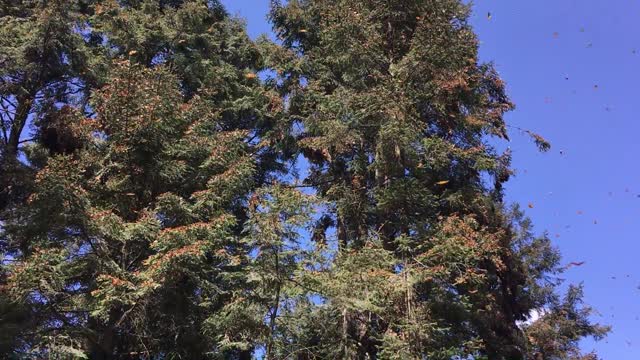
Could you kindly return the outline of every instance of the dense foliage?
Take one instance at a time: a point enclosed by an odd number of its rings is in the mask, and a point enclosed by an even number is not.
[[[262,356],[273,359],[598,359],[595,354],[580,354],[579,341],[588,335],[600,339],[609,329],[590,321],[591,309],[582,303],[581,286],[560,287],[560,257],[545,234],[536,236],[522,210],[503,202],[503,184],[509,180],[511,153],[498,151],[491,145],[508,137],[503,115],[513,107],[493,66],[478,61],[478,41],[467,20],[471,8],[458,0],[293,0],[273,3],[270,18],[279,41],[248,39],[242,22],[229,16],[217,1],[0,0],[0,125],[0,356],[20,358],[163,359],[248,359]],[[542,152],[550,146],[541,136],[528,132]]]

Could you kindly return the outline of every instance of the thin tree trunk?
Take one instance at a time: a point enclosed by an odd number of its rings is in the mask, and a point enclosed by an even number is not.
[[[99,322],[94,319],[90,318],[89,323],[89,327],[93,330],[96,337],[91,339],[91,343],[89,351],[89,358],[97,360],[109,360],[113,359],[113,355],[115,331],[112,327],[106,327],[99,325]]]
[[[22,133],[25,126],[33,104],[35,96],[31,93],[27,93],[17,97],[17,105],[15,116],[11,124],[9,137],[7,145],[7,152],[10,157],[14,157],[17,156],[20,139]]]
[[[269,335],[265,357],[265,360],[269,360],[273,359],[273,353],[274,337],[276,328],[276,324],[277,316],[279,308],[281,286],[279,282],[276,288],[276,293],[274,299],[274,303],[272,307],[272,311],[270,315],[269,326]],[[279,254],[279,249],[275,251],[275,264],[276,276],[279,277],[279,259],[278,252]]]
[[[343,319],[342,324],[342,332],[343,352],[343,358],[346,359],[348,358],[348,313],[346,308],[344,308],[342,314]]]
[[[272,312],[270,315],[270,322],[269,327],[270,331],[266,354],[265,360],[269,360],[273,359],[273,354],[274,336],[276,328],[276,324],[277,314],[279,309],[280,287],[278,286],[275,297]]]
[[[344,222],[343,221],[340,215],[337,215],[337,229],[338,245],[340,250],[346,250],[348,245],[347,238],[347,233]]]
[[[411,320],[412,318],[412,310],[411,306],[412,300],[412,287],[409,280],[409,272],[408,263],[405,257],[404,262],[404,278],[406,289],[406,301],[407,315],[407,319]]]

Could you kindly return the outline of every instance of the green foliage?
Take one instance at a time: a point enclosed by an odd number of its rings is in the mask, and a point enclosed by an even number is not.
[[[244,289],[246,274],[240,265],[247,262],[246,251],[233,231],[236,221],[230,210],[235,202],[252,187],[253,161],[249,155],[243,131],[221,131],[219,116],[212,104],[196,96],[187,103],[182,103],[177,78],[162,68],[148,70],[124,62],[115,69],[108,85],[94,94],[92,105],[98,117],[79,121],[77,134],[88,139],[85,147],[72,155],[62,155],[51,158],[37,176],[34,191],[22,209],[22,217],[6,224],[7,242],[20,246],[19,261],[10,267],[7,287],[15,301],[27,301],[43,308],[34,338],[30,339],[30,351],[49,352],[61,341],[70,340],[61,351],[81,351],[92,357],[115,353],[160,354],[197,357],[214,350],[221,334],[206,335],[203,326],[214,311],[223,311]],[[216,324],[227,332],[225,324]]]
[[[529,354],[532,358],[553,359],[593,359],[597,360],[597,356],[593,354],[581,355],[578,342],[586,336],[591,336],[598,340],[603,338],[609,331],[609,327],[591,323],[589,318],[595,311],[589,307],[582,305],[582,286],[571,286],[562,300],[555,297],[542,313],[540,319],[526,326],[524,330],[530,342]]]
[[[491,145],[491,138],[507,139],[503,114],[513,108],[504,90],[504,84],[491,65],[477,62],[477,39],[467,21],[470,7],[457,0],[411,1],[314,1],[275,2],[271,15],[275,30],[286,50],[271,50],[270,65],[278,71],[277,89],[289,100],[288,113],[294,123],[299,123],[298,146],[311,165],[306,183],[315,189],[319,198],[332,205],[323,209],[318,217],[328,220],[315,229],[314,239],[327,239],[334,234],[337,253],[326,269],[313,276],[321,287],[315,294],[322,298],[321,310],[305,304],[308,315],[295,314],[299,318],[317,319],[322,313],[327,316],[322,323],[331,333],[319,333],[310,322],[305,337],[309,343],[295,344],[312,358],[413,358],[448,359],[457,358],[528,359],[531,341],[520,326],[533,310],[553,306],[559,257],[546,238],[536,239],[530,233],[529,224],[517,210],[507,211],[502,201],[502,184],[509,179],[510,152],[497,153]],[[550,147],[542,137],[527,130],[542,152]],[[317,338],[341,344],[330,349],[322,348]],[[601,334],[597,329],[580,333],[585,336]],[[566,338],[566,352],[573,340]]]
[[[0,356],[38,358],[176,358],[248,359],[262,352],[267,359],[597,359],[595,354],[580,355],[577,343],[586,336],[603,337],[609,328],[592,323],[580,287],[570,287],[563,299],[558,295],[560,256],[545,234],[534,237],[530,223],[518,208],[504,205],[502,187],[511,174],[509,152],[500,153],[490,144],[508,137],[503,115],[513,108],[494,66],[478,61],[478,41],[467,21],[470,7],[459,0],[384,1],[312,0],[273,1],[271,19],[281,43],[249,39],[240,20],[229,17],[218,1],[103,1],[3,2],[0,11],[1,117],[0,168]],[[543,152],[551,145],[538,134],[523,129]],[[309,164],[301,182],[298,162]],[[256,73],[273,69],[273,76],[262,79]]]

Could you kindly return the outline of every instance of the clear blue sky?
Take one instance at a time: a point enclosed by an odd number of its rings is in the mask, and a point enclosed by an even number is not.
[[[562,253],[565,262],[586,261],[585,265],[570,270],[564,275],[568,282],[585,284],[586,301],[602,313],[594,319],[613,326],[613,332],[606,340],[598,343],[584,341],[584,351],[597,350],[604,360],[640,360],[640,271],[638,266],[640,222],[640,127],[638,119],[640,103],[640,3],[636,0],[477,0],[472,21],[481,41],[481,59],[493,62],[508,85],[509,93],[518,108],[506,118],[510,124],[540,133],[552,143],[552,150],[545,154],[538,153],[528,138],[512,130],[510,146],[514,153],[514,166],[519,173],[507,186],[508,201],[534,205],[526,210],[539,231],[547,230]],[[271,28],[266,19],[269,0],[222,0],[230,12],[246,19],[250,35],[270,34]]]

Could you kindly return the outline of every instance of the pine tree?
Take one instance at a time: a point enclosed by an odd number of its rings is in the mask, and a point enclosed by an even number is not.
[[[177,76],[165,80],[169,98],[156,99],[179,109],[197,96],[197,108],[216,128],[204,131],[237,134],[234,147],[242,140],[248,148],[243,151],[254,156],[253,171],[238,179],[229,176],[229,182],[219,180],[232,191],[237,182],[260,186],[282,170],[281,159],[288,157],[274,145],[272,139],[281,137],[275,118],[282,107],[278,96],[262,89],[256,74],[261,68],[258,49],[248,37],[240,20],[231,18],[217,1],[189,1],[104,1],[4,2],[0,10],[2,95],[2,138],[0,150],[0,246],[3,255],[0,285],[7,290],[14,269],[10,264],[21,264],[29,255],[25,252],[37,245],[36,238],[25,237],[24,231],[48,231],[48,227],[65,226],[63,219],[44,223],[32,221],[34,207],[26,201],[44,189],[36,176],[47,170],[54,158],[86,156],[86,148],[93,146],[96,139],[81,132],[91,120],[102,115],[96,104],[89,101],[91,93],[98,97],[104,86],[125,76],[119,64],[124,57],[135,66],[133,72],[164,66]],[[35,349],[36,344],[42,345],[45,352],[52,343],[39,337],[44,331],[42,323],[30,323],[23,319],[50,321],[49,314],[40,319],[36,316],[45,304],[41,298],[10,297],[5,290],[0,295],[0,335],[3,354]],[[232,216],[225,227],[230,234],[239,238],[249,211],[241,199],[250,191],[245,187],[236,194],[237,200],[219,205]],[[247,340],[252,337],[243,335],[241,340],[230,338],[227,353],[246,357],[249,352]],[[202,323],[194,322],[194,327],[180,330],[195,343],[201,340]],[[168,150],[175,143],[158,138],[161,133],[145,133],[149,142],[164,141],[156,149]],[[117,342],[130,339],[121,334],[112,340],[114,351],[135,346]],[[87,345],[71,335],[64,335],[68,340],[65,346],[87,349]],[[145,323],[138,319],[136,326],[161,326],[163,322],[150,316]],[[86,326],[90,331],[98,332],[103,323],[75,324],[80,332]],[[119,99],[127,104],[109,103],[118,108],[139,101],[132,96]],[[198,346],[212,352],[218,340],[211,342],[202,341]],[[155,173],[160,167],[145,172],[157,181],[161,177],[175,175]],[[219,336],[216,324],[210,324],[206,338]],[[114,204],[124,200],[123,207],[134,198],[129,196],[109,200]],[[76,176],[75,164],[58,165]],[[197,318],[201,320],[211,316],[214,305]],[[58,213],[54,200],[48,205]],[[184,171],[167,167],[161,171]],[[229,150],[224,143],[219,150],[224,152]],[[184,161],[198,162],[199,158],[189,158]],[[173,328],[165,326],[162,331],[171,332]],[[101,340],[92,339],[94,348]],[[24,92],[31,97],[21,101]],[[207,108],[215,114],[202,113]],[[242,330],[253,331],[255,325]],[[124,224],[133,221],[125,217]]]
[[[0,14],[1,131],[0,159],[0,357],[57,358],[179,358],[248,359],[263,354],[266,359],[597,359],[596,354],[581,354],[577,343],[585,337],[602,338],[608,329],[589,320],[593,310],[582,303],[582,287],[570,286],[564,296],[559,290],[560,256],[545,233],[537,237],[521,209],[503,202],[503,185],[512,174],[509,151],[501,153],[491,145],[509,138],[503,115],[514,108],[493,65],[478,62],[478,41],[467,21],[471,9],[460,0],[307,0],[273,1],[271,19],[281,44],[249,40],[242,22],[229,16],[217,0],[62,1],[1,3]],[[534,132],[513,128],[529,135],[542,152],[550,145]],[[274,73],[264,81],[257,74],[266,67]],[[300,181],[299,163],[309,170]]]
[[[0,211],[24,200],[28,195],[33,172],[19,160],[26,144],[33,140],[28,128],[44,124],[55,117],[56,108],[61,104],[78,103],[86,101],[86,84],[96,83],[96,73],[87,71],[95,63],[97,71],[102,58],[93,49],[94,42],[87,38],[77,29],[83,29],[89,14],[88,3],[62,0],[45,2],[3,1],[0,5],[0,128]],[[55,127],[53,123],[43,141],[50,144],[51,148],[63,151],[71,150],[74,144],[56,144]]]
[[[298,358],[335,358],[446,359],[457,358],[522,359],[540,356],[546,359],[566,358],[575,352],[575,341],[585,336],[601,336],[607,329],[588,321],[589,309],[580,307],[579,292],[572,291],[561,307],[555,293],[559,258],[546,236],[533,237],[529,224],[516,209],[511,211],[502,201],[502,186],[510,177],[510,152],[498,153],[490,144],[496,139],[508,139],[503,114],[513,108],[492,65],[478,62],[476,37],[468,23],[470,7],[457,0],[393,1],[293,1],[283,5],[275,1],[271,17],[284,49],[272,49],[272,65],[281,78],[279,89],[288,100],[289,123],[302,129],[296,134],[299,148],[310,164],[310,174],[305,181],[329,205],[318,221],[313,238],[325,240],[333,232],[339,248],[333,263],[318,274],[309,274],[321,287],[316,295],[323,296],[323,306],[300,306],[295,332],[282,335],[292,337],[292,347],[305,354]],[[568,308],[542,319],[549,326],[523,326],[532,310]],[[558,325],[566,335],[552,351],[545,349],[544,339],[553,336]],[[527,131],[543,152],[550,145],[537,134]]]
[[[291,354],[282,353],[281,342],[289,340],[280,336],[283,327],[291,326],[286,320],[299,301],[304,300],[306,295],[303,280],[300,275],[305,272],[307,264],[312,264],[309,254],[302,245],[302,235],[305,226],[309,223],[312,210],[313,198],[295,189],[280,185],[274,185],[259,190],[253,195],[249,220],[246,225],[246,241],[254,252],[249,269],[252,283],[253,295],[250,301],[259,317],[265,319],[262,332],[256,342],[264,347],[265,359],[288,358]]]
[[[28,131],[32,127],[44,124],[53,118],[58,105],[72,103],[80,103],[86,100],[84,84],[93,83],[97,80],[87,69],[94,63],[100,63],[100,58],[92,49],[92,42],[85,38],[77,29],[82,29],[88,17],[88,4],[84,2],[68,1],[27,2],[23,1],[1,1],[0,6],[0,213],[0,232],[9,217],[16,213],[18,207],[25,202],[33,188],[35,168],[22,161],[26,145],[34,141]],[[25,304],[12,301],[5,291],[0,291],[0,356],[5,357],[25,345],[19,339],[21,335],[31,332],[35,316]],[[54,120],[42,140],[54,151],[66,152],[78,147],[72,142],[58,141]],[[9,255],[12,251],[4,238],[0,238],[0,248],[2,252],[0,284],[4,290],[10,272],[5,266],[16,260]]]
[[[246,252],[233,230],[237,220],[229,210],[251,187],[255,165],[244,140],[246,133],[242,131],[225,131],[216,105],[197,96],[182,104],[177,79],[163,68],[148,70],[125,63],[115,70],[107,86],[94,94],[92,105],[98,116],[94,119],[84,119],[78,111],[70,110],[67,115],[77,137],[84,139],[85,147],[74,154],[53,156],[36,176],[35,190],[17,218],[5,224],[6,240],[16,251],[6,287],[15,299],[30,304],[36,322],[33,331],[22,336],[29,353],[63,356],[83,354],[92,358],[158,355],[200,358],[210,352],[221,355],[246,341],[234,328],[238,324],[213,321],[215,312],[230,311],[244,289]]]
[[[80,108],[90,117],[93,111],[88,104],[88,94],[104,84],[113,61],[125,56],[131,61],[150,67],[160,64],[170,66],[179,76],[181,91],[187,100],[203,87],[218,90],[208,95],[226,103],[224,116],[229,128],[246,129],[263,138],[275,126],[265,110],[274,105],[272,98],[262,93],[254,77],[260,66],[257,49],[247,36],[242,22],[229,16],[218,1],[191,0],[187,1],[61,1],[21,2],[5,1],[0,8],[0,95],[1,99],[0,178],[0,210],[24,200],[29,192],[29,182],[34,172],[18,160],[30,144],[41,143],[53,153],[68,153],[78,147],[58,121],[61,109],[66,105]],[[275,166],[277,155],[264,149],[262,156],[272,160],[270,164]]]
[[[3,1],[0,11],[0,57],[2,82],[0,89],[2,100],[2,152],[10,156],[16,156],[28,118],[34,112],[44,113],[58,102],[66,102],[78,90],[73,81],[80,81],[85,76],[84,71],[91,60],[91,52],[90,45],[74,27],[81,26],[87,15],[87,4],[70,1],[34,2],[23,2]]]

